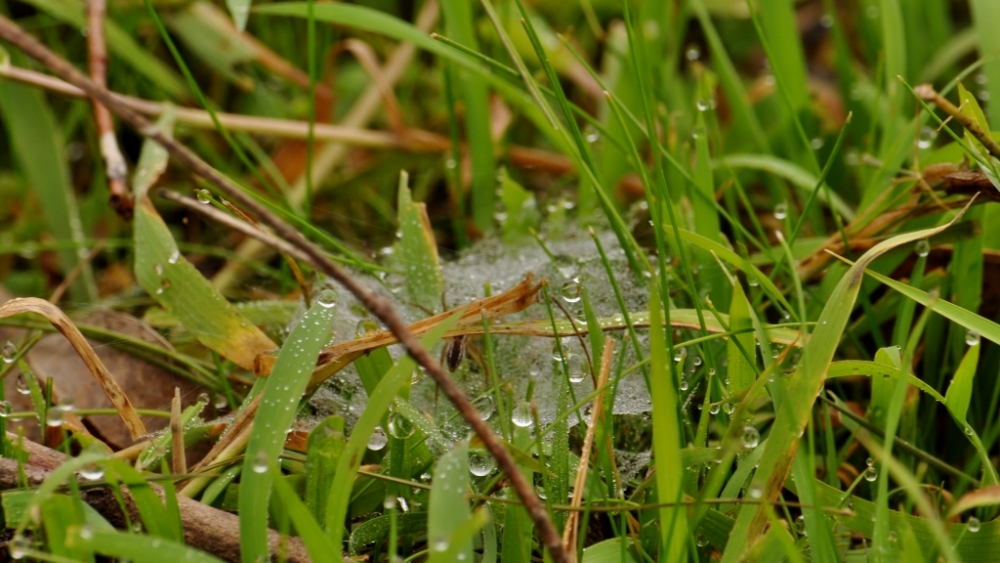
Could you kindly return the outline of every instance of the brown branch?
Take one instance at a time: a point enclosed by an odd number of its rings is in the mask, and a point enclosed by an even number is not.
[[[101,152],[104,159],[111,206],[124,220],[131,220],[133,212],[133,202],[127,180],[127,165],[117,143],[112,117],[109,110],[95,100],[93,106]],[[104,37],[104,22],[106,10],[105,0],[87,0],[86,5],[88,24],[88,60],[91,79],[98,85],[105,88],[106,78],[107,54]]]
[[[984,131],[974,119],[941,95],[929,84],[922,84],[914,88],[914,92],[921,100],[933,103],[950,116],[955,119],[987,149],[993,157],[1000,158],[1000,146],[989,133]]]
[[[479,415],[475,407],[437,361],[408,329],[389,301],[357,282],[300,233],[282,220],[187,148],[166,135],[140,114],[118,102],[108,90],[94,83],[63,59],[51,51],[5,16],[0,16],[0,37],[14,45],[61,77],[84,91],[142,134],[160,144],[170,155],[233,199],[306,255],[313,266],[336,280],[353,294],[396,335],[412,357],[423,367],[470,425],[493,456],[526,507],[553,561],[565,563],[566,557],[559,534],[549,518],[547,511],[501,442]]]

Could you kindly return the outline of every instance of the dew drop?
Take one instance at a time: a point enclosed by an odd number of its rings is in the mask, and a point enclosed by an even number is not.
[[[696,100],[696,108],[702,112],[706,112],[712,110],[716,108],[716,101],[712,98],[704,98]]]
[[[84,480],[94,481],[102,479],[104,475],[104,468],[94,463],[90,463],[81,468],[80,475]]]
[[[263,474],[268,470],[269,462],[267,454],[263,451],[259,451],[256,455],[253,462],[252,469],[254,473]]]
[[[575,384],[582,382],[585,378],[586,371],[583,358],[579,355],[573,355],[569,358],[568,365],[568,377],[570,382]]]
[[[168,263],[172,265],[177,264],[179,260],[180,256],[180,255],[179,251],[175,249],[170,255],[168,258]]]
[[[0,418],[6,418],[11,415],[12,410],[12,406],[10,402],[4,400],[0,402]]]
[[[495,403],[493,397],[486,394],[485,396],[481,397],[474,402],[474,405],[479,416],[484,420],[489,420],[495,411]]]
[[[576,278],[568,281],[563,284],[560,289],[560,294],[563,300],[569,303],[575,303],[581,300],[581,286],[578,279]]]
[[[19,560],[24,558],[31,547],[31,541],[22,535],[18,534],[10,541],[9,547],[9,552],[12,559]]]
[[[524,428],[530,427],[533,422],[530,403],[523,401],[516,406],[512,415],[512,421],[516,426]]]
[[[979,519],[974,516],[970,516],[967,522],[967,527],[969,532],[973,533],[978,532],[981,528],[981,523]]]
[[[433,551],[440,552],[444,552],[448,550],[450,544],[448,538],[438,538],[433,541],[431,546]]]
[[[381,450],[386,446],[388,439],[385,433],[380,426],[376,427],[368,441],[368,449],[375,451]]]
[[[752,485],[749,490],[749,496],[753,499],[758,499],[762,498],[763,492],[760,487],[761,486],[756,485]]]
[[[198,189],[196,195],[197,199],[200,203],[205,204],[209,204],[212,198],[211,194],[208,190],[204,189]]]
[[[0,352],[0,356],[4,363],[13,363],[15,358],[17,354],[17,348],[15,344],[11,341],[7,341],[3,346]]]
[[[689,383],[687,379],[682,377],[679,383],[679,389],[682,391],[687,391],[689,388]]]
[[[15,381],[15,388],[18,393],[23,395],[27,395],[31,392],[25,375],[22,373],[20,373]]]
[[[393,413],[389,415],[387,424],[390,435],[397,439],[405,439],[410,437],[414,434],[415,430],[413,423],[404,416],[398,413]]]
[[[154,266],[154,272],[155,272],[157,276],[162,276],[164,272],[164,268],[162,264],[157,262]]]
[[[878,477],[878,471],[873,465],[869,465],[864,473],[864,477],[866,481],[870,482],[874,482]]]
[[[925,257],[929,255],[930,251],[930,243],[925,239],[916,242],[914,249],[917,255],[921,257]]]
[[[58,406],[51,406],[46,413],[46,425],[53,428],[63,426],[65,419],[65,408]]]
[[[329,308],[333,307],[336,303],[336,294],[334,290],[330,289],[324,289],[319,295],[316,303],[321,306],[325,308]]]
[[[966,344],[970,346],[977,346],[980,342],[980,333],[974,330],[970,330],[966,333],[965,340]]]
[[[937,136],[937,132],[933,127],[923,126],[919,134],[917,143],[919,149],[926,149],[932,146]]]
[[[760,436],[758,430],[752,426],[746,426],[743,431],[742,441],[743,445],[746,449],[752,449],[756,448],[760,440]]]
[[[494,471],[496,467],[496,460],[487,452],[475,452],[470,454],[469,459],[469,469],[472,474],[479,477],[483,477],[488,475]]]
[[[779,220],[783,220],[787,217],[788,213],[788,208],[786,203],[783,202],[776,205],[773,211],[774,217]]]
[[[797,534],[801,536],[805,536],[807,534],[806,529],[806,525],[805,520],[803,515],[799,515],[796,519],[794,524],[794,528]]]

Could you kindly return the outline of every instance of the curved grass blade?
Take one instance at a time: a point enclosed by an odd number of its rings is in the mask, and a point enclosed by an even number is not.
[[[896,247],[935,235],[954,224],[968,208],[968,205],[947,224],[935,228],[899,235],[880,243],[868,251],[854,264],[837,284],[821,314],[816,329],[804,349],[800,366],[789,379],[784,400],[776,415],[765,451],[751,485],[761,491],[761,498],[770,501],[775,498],[784,482],[799,445],[799,436],[804,431],[813,404],[823,385],[827,368],[832,360],[857,298],[866,267],[879,256]],[[746,505],[741,509],[732,534],[723,556],[723,563],[735,562],[742,556],[749,544],[761,535],[769,519],[762,505]],[[731,424],[725,440],[738,439]]]
[[[430,494],[427,532],[431,549],[429,563],[445,563],[456,560],[471,561],[473,557],[471,538],[461,541],[455,537],[456,533],[471,516],[471,512],[466,494],[470,487],[469,458],[468,441],[460,440],[458,444],[439,460],[434,470]]]
[[[325,290],[292,331],[278,355],[273,371],[267,379],[247,446],[241,480],[239,504],[242,560],[251,563],[268,554],[267,534],[268,508],[273,479],[267,468],[277,465],[284,444],[287,429],[291,427],[320,351],[330,338],[330,332],[335,313],[335,297],[332,290]]]
[[[181,560],[187,563],[223,563],[220,559],[177,542],[148,536],[114,531],[110,531],[83,526],[71,529],[67,542],[68,546],[85,548],[97,553],[123,560],[142,561],[148,563],[176,563]]]
[[[799,190],[803,199],[807,201],[815,192],[817,199],[839,214],[843,219],[849,222],[855,218],[855,211],[838,195],[824,183],[819,191],[814,191],[820,180],[812,173],[795,164],[771,155],[759,154],[735,154],[724,157],[720,162],[734,168],[746,168],[774,174],[783,177]]]

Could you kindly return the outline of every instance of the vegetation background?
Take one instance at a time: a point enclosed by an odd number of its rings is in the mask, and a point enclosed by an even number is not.
[[[684,0],[656,2],[597,0],[370,1],[6,0],[0,6],[0,374],[4,379],[0,401],[0,499],[7,556],[42,561],[503,561],[995,561],[999,552],[1000,363],[1000,148],[991,95],[1000,96],[1000,4],[987,0]]]

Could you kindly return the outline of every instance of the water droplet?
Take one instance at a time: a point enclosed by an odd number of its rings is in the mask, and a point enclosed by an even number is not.
[[[696,107],[699,111],[704,112],[716,109],[716,101],[712,98],[704,98],[696,100]]]
[[[334,290],[330,289],[324,289],[319,295],[316,301],[317,304],[325,308],[329,308],[333,307],[336,303],[336,294]]]
[[[929,255],[930,251],[930,243],[925,239],[916,242],[914,249],[917,255],[921,257],[925,257]]]
[[[388,439],[385,433],[379,425],[375,429],[369,439],[368,444],[368,449],[375,451],[381,450],[386,446]]]
[[[827,29],[832,28],[835,22],[833,16],[826,14],[821,17],[820,22],[821,26]]]
[[[824,141],[821,137],[817,137],[810,140],[810,146],[813,150],[817,150],[821,149],[824,145]]]
[[[968,531],[972,533],[978,532],[981,528],[981,523],[978,518],[974,516],[970,516],[967,521]]]
[[[85,540],[89,540],[93,538],[93,530],[91,526],[87,525],[80,526],[79,533],[80,537]]]
[[[469,469],[472,474],[479,477],[483,477],[488,475],[494,471],[496,467],[496,460],[487,452],[475,452],[470,454],[469,459]]]
[[[679,389],[682,391],[687,391],[689,388],[689,383],[687,379],[682,377],[679,383]]]
[[[873,465],[869,465],[864,472],[864,477],[866,481],[870,482],[874,482],[878,477],[878,471]]]
[[[162,276],[164,271],[164,266],[160,263],[156,263],[154,266],[154,272],[155,272],[157,276]]]
[[[965,339],[965,343],[970,346],[977,346],[980,342],[980,333],[974,330],[969,330],[966,334]]]
[[[59,427],[63,425],[65,420],[65,412],[64,408],[57,406],[51,406],[46,413],[46,425],[50,427]]]
[[[787,217],[788,213],[788,208],[786,203],[783,202],[776,205],[773,211],[773,216],[779,220],[783,220]]]
[[[477,412],[482,420],[489,420],[492,415],[495,411],[495,403],[492,396],[487,395],[477,399],[474,403]]]
[[[698,46],[694,45],[689,45],[685,52],[685,56],[688,61],[697,61],[700,57],[700,50]]]
[[[591,144],[595,143],[600,139],[600,135],[597,133],[591,133],[586,136],[586,141]]]
[[[685,347],[681,347],[676,349],[675,348],[674,357],[674,361],[678,363],[683,362],[687,355],[687,351]]]
[[[716,403],[717,404],[711,404],[709,410],[710,414],[713,415],[717,415],[719,412],[721,407],[720,404]]]
[[[709,544],[709,540],[703,536],[701,535],[697,535],[696,538],[696,545],[699,547],[704,547],[708,545]]]
[[[796,519],[794,524],[794,528],[797,534],[804,537],[807,533],[805,520],[803,515],[799,515]]]
[[[168,258],[168,263],[172,265],[177,264],[180,258],[180,254],[178,250],[175,249],[170,255]]]
[[[703,362],[702,358],[699,356],[695,356],[692,361],[693,365],[696,367],[701,366]]]
[[[760,436],[758,430],[752,426],[746,426],[743,431],[742,441],[743,445],[746,449],[752,449],[756,448],[760,440]]]
[[[560,289],[560,294],[564,301],[568,303],[575,303],[581,300],[581,286],[578,279],[574,279],[564,283]]]
[[[748,492],[750,497],[753,499],[758,499],[762,498],[763,492],[759,485],[754,484],[750,488]]]
[[[585,378],[586,372],[584,359],[579,355],[573,355],[569,358],[568,365],[568,378],[571,383],[581,383]]]
[[[256,455],[253,462],[252,469],[254,473],[263,474],[268,470],[269,462],[267,454],[263,451],[259,451]]]
[[[414,434],[415,430],[413,423],[409,419],[398,413],[391,413],[388,418],[388,422],[387,424],[390,435],[397,439],[405,439],[410,437]]]
[[[516,406],[512,415],[512,421],[516,426],[524,428],[530,427],[532,425],[533,421],[530,403],[523,401]]]
[[[918,138],[917,144],[919,149],[926,149],[931,147],[937,136],[937,131],[931,127],[925,126],[921,128]]]
[[[12,406],[10,402],[4,400],[0,402],[0,418],[7,418],[11,414],[12,410]]]
[[[9,548],[10,557],[17,560],[23,559],[31,548],[31,541],[22,535],[18,534],[10,541]]]
[[[212,198],[211,194],[208,190],[204,189],[199,189],[196,194],[197,200],[203,204],[208,204],[211,202]]]
[[[15,344],[11,341],[7,341],[3,346],[0,352],[0,357],[2,357],[3,362],[8,364],[13,362],[17,353],[17,348]]]
[[[18,393],[23,395],[27,395],[31,392],[25,375],[22,373],[20,373],[15,381],[15,388]]]
[[[90,463],[81,468],[79,474],[84,480],[94,481],[102,479],[104,475],[104,468],[94,463]]]
[[[448,538],[438,538],[433,541],[431,545],[433,551],[440,552],[444,552],[448,550],[450,544]]]

